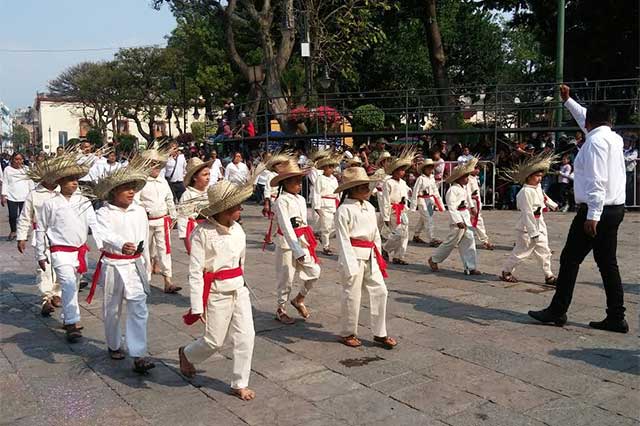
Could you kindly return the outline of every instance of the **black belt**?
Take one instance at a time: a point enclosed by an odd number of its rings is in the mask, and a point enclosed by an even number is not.
[[[624,207],[624,204],[619,204],[617,205],[607,205],[603,206],[603,209],[618,208]],[[585,203],[579,203],[578,206],[580,208],[588,209],[588,205]]]

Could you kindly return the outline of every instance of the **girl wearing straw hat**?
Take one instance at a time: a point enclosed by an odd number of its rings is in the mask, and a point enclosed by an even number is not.
[[[148,242],[149,238],[149,223],[145,209],[133,201],[136,195],[146,184],[149,172],[156,162],[138,155],[131,160],[128,165],[108,175],[98,179],[94,188],[95,196],[106,203],[97,212],[96,243],[101,252],[94,274],[87,302],[92,302],[98,283],[104,287],[103,307],[105,336],[109,355],[113,360],[121,360],[126,357],[121,348],[121,335],[120,322],[123,302],[126,302],[126,320],[125,337],[128,353],[133,359],[133,369],[136,373],[143,374],[154,368],[155,364],[147,359],[147,328],[148,310],[146,302],[147,296],[150,292],[148,276],[149,260]]]
[[[255,396],[255,392],[248,388],[255,334],[250,299],[250,294],[243,277],[246,249],[246,235],[238,221],[242,209],[241,204],[252,195],[255,178],[262,170],[262,166],[258,166],[245,184],[237,185],[225,180],[208,189],[206,199],[198,209],[199,215],[208,219],[195,229],[192,238],[189,272],[189,281],[191,292],[191,309],[183,318],[186,324],[192,324],[199,320],[205,321],[205,334],[188,345],[178,349],[181,373],[190,378],[194,377],[196,372],[194,364],[201,363],[220,350],[225,340],[232,342],[233,364],[233,372],[231,384],[231,392],[242,400],[252,400]]]
[[[136,194],[136,201],[145,209],[149,222],[149,250],[151,261],[151,266],[148,270],[148,278],[150,282],[152,273],[162,275],[164,282],[164,292],[168,294],[176,294],[181,288],[172,284],[171,232],[177,214],[171,189],[167,181],[161,173],[166,163],[169,153],[167,148],[152,148],[140,153],[141,157],[150,161],[152,169],[142,190]]]
[[[444,212],[443,203],[433,174],[435,163],[432,159],[428,158],[419,166],[419,170],[422,174],[418,178],[415,183],[412,192],[412,197],[411,206],[414,211],[417,209],[419,213],[419,220],[413,238],[413,242],[420,244],[428,244],[432,247],[437,247],[443,242],[434,237],[434,221],[433,219],[434,211]],[[420,235],[422,231],[425,231],[427,241],[421,239]]]
[[[433,272],[439,271],[438,264],[446,259],[457,245],[462,260],[465,274],[470,275],[478,275],[482,274],[476,269],[476,249],[474,236],[471,226],[471,217],[469,210],[473,204],[469,193],[465,187],[468,182],[468,177],[475,167],[477,160],[475,158],[466,163],[459,165],[452,170],[446,181],[451,185],[445,197],[450,217],[450,231],[448,237],[427,261]]]
[[[376,177],[368,178],[364,168],[352,167],[344,170],[342,182],[335,190],[336,194],[343,192],[343,200],[336,214],[337,237],[339,252],[339,264],[342,270],[343,281],[341,305],[341,320],[342,324],[341,343],[351,347],[359,347],[361,343],[357,336],[362,286],[366,287],[370,300],[370,318],[375,342],[388,349],[395,347],[397,342],[386,334],[386,320],[387,289],[384,280],[386,276],[386,264],[381,254],[381,240],[376,221],[375,208],[367,201],[371,194],[371,188],[376,182]]]
[[[386,172],[392,176],[385,181],[382,196],[382,202],[381,211],[385,225],[392,231],[384,245],[383,255],[386,257],[392,256],[392,263],[400,265],[405,265],[409,264],[404,260],[408,244],[409,234],[409,221],[406,209],[409,199],[409,187],[403,179],[407,170],[412,164],[415,154],[415,150],[412,148],[404,150],[397,158],[392,158],[385,168]]]
[[[188,160],[184,179],[184,183],[188,186],[179,201],[179,204],[187,204],[189,200],[206,196],[207,188],[209,187],[210,171],[210,167],[214,160],[203,162],[200,158],[195,157]],[[191,234],[197,225],[205,222],[205,218],[198,218],[195,213],[188,217],[180,215],[177,225],[179,238],[183,240],[187,253],[190,253],[190,238]]]
[[[514,283],[518,282],[513,273],[517,265],[523,260],[533,254],[539,259],[545,276],[545,283],[554,286],[556,279],[551,269],[551,251],[549,247],[547,227],[542,214],[548,209],[557,210],[558,205],[544,193],[541,186],[542,178],[548,171],[552,163],[553,157],[547,155],[535,157],[519,165],[508,174],[511,179],[522,186],[516,198],[518,210],[521,212],[516,227],[516,244],[502,268],[500,279],[507,282]]]
[[[316,167],[324,172],[318,176],[314,185],[312,195],[313,201],[318,218],[319,232],[324,254],[329,256],[333,255],[330,246],[330,237],[334,230],[334,216],[339,203],[339,196],[333,193],[338,186],[338,182],[334,174],[335,167],[339,164],[341,156],[332,155],[317,162]]]
[[[485,249],[490,250],[494,250],[494,246],[490,241],[486,231],[482,214],[482,202],[480,196],[480,188],[478,180],[478,176],[480,173],[480,168],[477,162],[474,169],[468,177],[469,180],[467,185],[467,189],[470,194],[474,206],[475,215],[471,217],[472,228],[479,241],[480,241]]]
[[[279,169],[277,176],[272,179],[270,183],[272,187],[278,187],[278,198],[274,204],[275,215],[278,225],[276,248],[277,311],[276,319],[285,324],[293,324],[294,320],[286,313],[286,304],[289,299],[295,274],[298,273],[303,283],[297,296],[290,302],[305,320],[310,314],[304,302],[306,296],[320,276],[321,271],[315,251],[317,244],[312,228],[308,225],[306,200],[299,194],[302,187],[302,179],[309,171],[300,169],[296,161],[291,161]]]
[[[96,217],[90,201],[78,191],[78,179],[88,173],[96,157],[84,157],[78,153],[66,152],[48,161],[42,174],[42,180],[59,186],[60,191],[43,203],[41,216],[36,231],[36,249],[38,262],[42,271],[47,271],[48,256],[47,247],[50,253],[51,264],[61,288],[62,308],[62,318],[67,340],[73,344],[82,337],[80,324],[80,309],[78,303],[78,286],[79,276],[87,271],[86,254],[88,250],[87,241],[89,229],[95,231]],[[98,239],[94,233],[94,239]]]

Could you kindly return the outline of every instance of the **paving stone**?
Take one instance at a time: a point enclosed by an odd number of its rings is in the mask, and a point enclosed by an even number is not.
[[[307,374],[301,377],[284,382],[283,386],[291,392],[301,396],[306,400],[314,402],[319,401],[360,389],[363,389],[363,386],[347,377],[328,370],[324,370],[318,372]]]
[[[363,389],[339,396],[319,402],[316,405],[324,411],[351,424],[368,424],[386,419],[391,422],[397,416],[402,416],[414,412],[411,408],[370,389]]]
[[[500,406],[492,403],[486,403],[473,407],[463,412],[446,418],[444,421],[451,426],[478,426],[482,425],[493,426],[544,426],[544,423]]]
[[[400,390],[392,394],[392,397],[434,418],[444,418],[465,410],[475,405],[482,403],[482,399],[469,393],[457,389],[450,385],[432,380],[424,383]]]

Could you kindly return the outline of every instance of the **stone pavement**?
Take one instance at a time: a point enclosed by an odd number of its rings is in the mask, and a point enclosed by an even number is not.
[[[248,241],[246,278],[255,293],[254,310],[256,337],[251,385],[257,392],[257,400],[245,403],[227,394],[231,365],[229,348],[198,367],[198,376],[190,382],[179,374],[176,349],[200,335],[203,325],[185,326],[180,317],[188,309],[187,258],[174,234],[175,282],[186,286],[178,296],[163,295],[159,277],[154,277],[155,288],[149,298],[149,350],[158,367],[143,378],[132,374],[130,361],[112,361],[106,356],[100,296],[90,306],[83,302],[87,292],[81,291],[84,340],[71,346],[64,340],[57,313],[49,319],[39,316],[39,299],[33,277],[33,252],[20,256],[13,242],[0,242],[0,330],[2,338],[0,362],[0,423],[10,425],[337,425],[593,425],[634,425],[640,416],[640,353],[638,349],[638,303],[640,299],[640,263],[638,259],[640,214],[628,213],[621,227],[619,253],[631,331],[627,336],[589,329],[587,322],[603,318],[604,294],[596,267],[590,255],[582,267],[567,327],[533,325],[525,312],[547,306],[553,291],[539,283],[544,279],[534,260],[527,261],[516,272],[522,283],[506,284],[495,277],[511,248],[516,212],[485,212],[487,227],[498,246],[494,252],[479,250],[481,277],[464,277],[457,253],[442,264],[440,273],[432,274],[424,263],[433,249],[410,245],[408,267],[390,266],[388,320],[388,331],[400,341],[397,350],[386,351],[372,345],[366,306],[361,315],[363,347],[353,350],[335,342],[339,328],[339,291],[336,259],[322,258],[322,280],[307,300],[313,316],[290,327],[274,322],[275,295],[273,251],[260,251],[265,224],[255,206],[248,206],[244,213]],[[548,217],[555,268],[573,214],[551,213]],[[9,234],[5,209],[0,212],[0,236]],[[446,217],[438,216],[439,237],[445,237]]]

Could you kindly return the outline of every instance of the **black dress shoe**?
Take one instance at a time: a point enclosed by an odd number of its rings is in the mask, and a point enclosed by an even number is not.
[[[531,317],[543,323],[552,323],[560,327],[565,325],[567,321],[567,317],[565,313],[559,316],[550,312],[548,308],[540,311],[529,311],[528,314]]]
[[[628,333],[629,327],[627,321],[623,318],[619,320],[615,320],[608,317],[602,321],[596,322],[590,322],[589,326],[596,329],[604,330],[613,332],[624,333]]]

